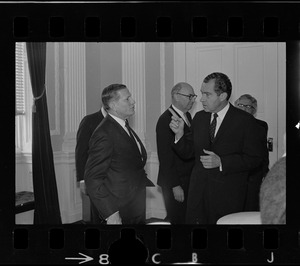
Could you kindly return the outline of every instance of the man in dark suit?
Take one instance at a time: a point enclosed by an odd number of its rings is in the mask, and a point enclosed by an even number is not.
[[[194,164],[194,158],[186,159],[180,158],[173,148],[174,139],[175,135],[169,126],[172,114],[168,109],[159,118],[156,127],[156,134],[157,148],[159,163],[159,171],[157,184],[161,186],[167,214],[165,220],[167,220],[172,224],[184,224],[185,220],[186,204],[191,171]],[[195,101],[196,96],[192,87],[188,84],[184,82],[180,82],[173,87],[171,92],[172,104],[170,107],[176,114],[184,120],[184,134],[190,134],[191,132],[190,128],[192,121],[191,115],[189,111],[192,107]]]
[[[84,175],[85,167],[88,156],[88,146],[90,138],[93,132],[103,119],[106,115],[105,111],[102,106],[100,110],[94,113],[85,116],[80,122],[76,137],[75,157],[76,171],[77,181],[79,182],[84,179]]]
[[[100,123],[106,115],[105,111],[102,106],[99,111],[85,116],[80,122],[76,137],[75,158],[76,172],[77,182],[84,180],[84,175],[85,167],[88,156],[88,147],[90,138],[92,134],[95,129]],[[90,202],[90,207],[91,223],[96,224],[103,223],[103,220],[99,218],[98,212],[94,205]],[[85,195],[85,186],[82,191]],[[83,203],[84,205],[84,198]]]
[[[215,224],[219,218],[228,214],[243,211],[244,201],[246,196],[247,180],[249,172],[260,164],[263,159],[263,153],[260,141],[262,132],[252,115],[236,108],[229,103],[229,99],[231,95],[232,87],[230,80],[225,74],[216,72],[209,75],[205,78],[201,87],[202,96],[201,101],[204,110],[197,112],[193,119],[192,128],[192,134],[189,136],[183,134],[183,120],[174,113],[170,125],[175,134],[175,142],[174,147],[183,156],[188,157],[195,156],[195,165],[192,172],[189,188],[187,207],[186,222],[189,224]]]
[[[89,144],[88,158],[84,176],[87,192],[102,218],[106,220],[107,224],[145,224],[145,219],[146,191],[146,187],[154,184],[148,179],[144,168],[147,158],[147,154],[144,146],[135,132],[129,127],[127,119],[135,113],[135,102],[126,86],[122,84],[112,84],[105,88],[102,93],[102,101],[104,109],[108,113],[101,123],[95,130],[91,137]]]
[[[262,164],[250,171],[248,179],[247,188],[247,193],[244,210],[247,211],[259,211],[259,192],[261,184],[263,179],[266,175],[269,170],[269,152],[267,146],[268,124],[264,121],[256,118],[256,122],[264,129],[264,133],[261,141],[261,145],[264,146],[264,158]],[[252,96],[248,94],[244,94],[239,97],[234,103],[236,107],[249,113],[255,117],[257,112],[257,100]]]

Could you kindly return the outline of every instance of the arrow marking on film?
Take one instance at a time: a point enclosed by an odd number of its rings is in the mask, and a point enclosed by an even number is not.
[[[93,258],[86,255],[82,253],[78,253],[83,256],[85,257],[78,258],[74,258],[68,257],[70,258],[64,258],[67,260],[84,260],[80,262],[79,263],[79,264],[87,262],[93,260]]]

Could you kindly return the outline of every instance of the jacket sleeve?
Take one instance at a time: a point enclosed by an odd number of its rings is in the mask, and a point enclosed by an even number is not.
[[[106,134],[102,132],[96,132],[98,133],[93,135],[90,141],[90,146],[88,154],[88,158],[85,169],[85,173],[84,177],[86,185],[86,189],[89,196],[91,200],[94,204],[101,216],[105,219],[118,210],[118,208],[115,197],[110,192],[107,187],[108,177],[108,173],[113,152],[113,145]]]
[[[88,148],[89,142],[91,135],[90,128],[86,119],[83,119],[80,124],[77,133],[76,139],[75,156],[76,171],[77,181],[80,181],[84,179],[84,175],[85,165],[87,160],[88,154]]]
[[[177,173],[176,172],[174,153],[174,151],[172,147],[174,142],[175,138],[174,134],[169,127],[170,120],[168,121],[167,117],[161,117],[158,121],[156,128],[156,134],[157,148],[159,163],[159,183],[160,185],[172,188],[180,185],[180,181]]]
[[[193,121],[190,132],[185,134],[175,143],[175,138],[172,144],[172,147],[174,150],[178,155],[180,157],[184,160],[188,160],[194,158],[195,156],[194,144],[193,139],[193,131],[194,121]]]

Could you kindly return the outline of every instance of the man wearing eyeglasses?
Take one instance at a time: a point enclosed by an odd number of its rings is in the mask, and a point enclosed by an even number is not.
[[[172,148],[175,137],[174,133],[170,130],[169,126],[172,114],[168,109],[159,118],[156,127],[156,131],[157,149],[159,161],[159,171],[157,184],[161,186],[167,214],[165,220],[169,221],[172,224],[185,224],[185,219],[186,205],[188,189],[191,171],[194,164],[194,158],[186,159],[186,160],[179,157],[177,153]],[[189,111],[192,108],[197,96],[194,92],[192,86],[184,82],[180,82],[173,87],[171,91],[172,103],[170,107],[177,115],[183,119],[184,123],[184,134],[190,134],[192,119]]]
[[[261,140],[261,144],[264,148],[264,160],[260,166],[252,170],[249,174],[247,190],[247,194],[245,204],[245,211],[259,211],[259,193],[261,184],[263,179],[266,175],[269,170],[269,152],[267,146],[267,141],[268,125],[265,121],[255,118],[256,122],[264,129],[264,134]],[[249,94],[244,94],[239,97],[234,103],[236,107],[249,113],[255,117],[257,112],[257,101],[254,97]]]
[[[232,87],[230,79],[223,73],[215,72],[207,76],[203,81],[201,88],[202,96],[200,100],[203,106],[203,110],[196,113],[193,119],[192,134],[188,135],[183,135],[183,120],[173,112],[170,128],[175,134],[174,148],[183,158],[195,157],[195,163],[190,180],[187,203],[186,223],[191,224],[216,224],[217,220],[224,216],[229,214],[243,211],[246,196],[247,182],[249,171],[260,165],[263,159],[263,149],[260,142],[262,131],[256,122],[252,115],[236,108],[229,103],[229,99],[231,95]]]

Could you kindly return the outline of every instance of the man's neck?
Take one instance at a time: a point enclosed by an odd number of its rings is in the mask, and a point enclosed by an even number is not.
[[[107,113],[113,116],[123,120],[125,121],[127,118],[125,118],[122,116],[121,116],[116,112],[112,110],[108,110]]]
[[[224,101],[219,107],[217,110],[212,113],[217,113],[224,109],[229,103],[228,101]]]
[[[182,107],[176,105],[176,103],[172,103],[173,106],[182,112],[185,113],[188,111],[184,109],[183,111]]]

